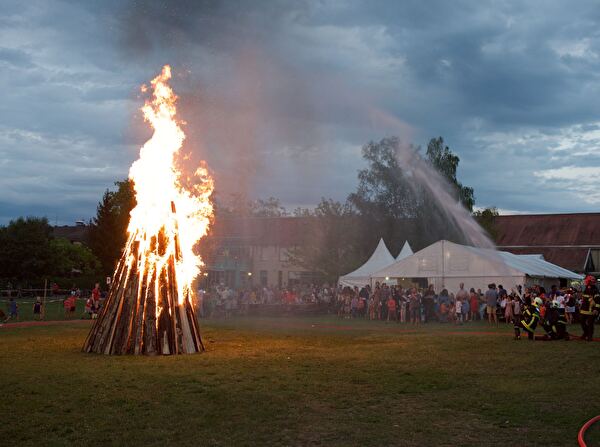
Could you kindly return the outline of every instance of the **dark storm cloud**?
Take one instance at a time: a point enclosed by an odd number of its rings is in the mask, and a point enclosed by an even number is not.
[[[245,189],[251,194],[278,196],[287,204],[315,204],[322,195],[342,199],[355,187],[362,143],[393,134],[422,145],[438,134],[461,156],[460,180],[474,187],[479,205],[518,211],[590,210],[600,202],[593,185],[600,177],[597,149],[600,139],[600,26],[600,9],[597,2],[517,1],[401,1],[116,1],[7,1],[0,15],[0,84],[5,95],[0,103],[0,214],[3,221],[18,214],[55,214],[61,222],[91,216],[103,190],[127,174],[128,167],[148,132],[137,111],[142,101],[136,89],[154,76],[165,62],[173,65],[181,115],[187,123],[186,150],[192,153],[192,160],[207,159],[223,192]],[[580,173],[590,181],[582,182],[572,173]]]

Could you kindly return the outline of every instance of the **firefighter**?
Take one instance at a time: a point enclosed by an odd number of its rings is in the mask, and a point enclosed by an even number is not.
[[[579,310],[582,329],[583,333],[581,338],[588,341],[592,341],[593,337],[595,320],[599,310],[600,302],[600,297],[596,283],[596,279],[592,276],[587,276],[584,281],[585,287],[583,294],[582,292],[580,310]]]
[[[552,302],[546,318],[542,326],[546,332],[545,339],[558,340],[562,339],[569,340],[569,335],[567,331],[567,322],[564,310],[559,308],[557,302]]]
[[[535,297],[532,302],[530,299],[526,299],[526,303],[520,320],[515,320],[514,330],[515,332],[515,340],[520,340],[520,334],[521,328],[527,332],[529,340],[535,340],[534,331],[540,319],[539,308],[544,304],[540,297]]]

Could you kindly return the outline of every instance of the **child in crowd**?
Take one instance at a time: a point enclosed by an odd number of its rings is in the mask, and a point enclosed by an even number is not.
[[[396,320],[396,302],[392,295],[390,296],[387,302],[387,311],[388,309],[387,316],[387,322],[389,322],[391,318],[392,320]]]
[[[479,309],[479,298],[477,294],[476,293],[474,288],[471,288],[470,291],[470,320],[473,321],[477,320],[479,316],[478,307]]]
[[[352,298],[351,301],[350,306],[351,304],[351,318],[357,318],[358,314],[358,307],[359,299],[356,293],[355,293]]]
[[[371,296],[369,299],[368,312],[369,310],[369,318],[370,320],[374,320],[375,318],[375,313],[376,305],[374,297],[375,296]]]
[[[448,306],[445,302],[441,302],[443,303],[440,303],[440,311],[439,309],[440,315],[440,322],[444,323],[448,321]]]
[[[568,325],[574,323],[574,315],[576,311],[576,303],[575,294],[573,290],[569,289],[565,298],[565,312]]]
[[[364,317],[365,315],[365,305],[366,307],[365,300],[366,302],[365,298],[361,297],[359,297],[358,302],[358,306],[357,310],[358,314],[360,317]]]
[[[402,323],[406,323],[407,303],[405,298],[403,296],[400,301],[400,322]]]
[[[8,316],[5,321],[7,321],[11,319],[19,320],[18,307],[18,305],[13,297],[9,297],[8,308]]]
[[[35,320],[41,320],[42,318],[42,307],[41,298],[37,297],[35,302],[33,305],[33,316]]]
[[[70,319],[73,315],[76,303],[75,298],[75,292],[72,292],[71,295],[66,298],[63,302],[63,304],[65,319]]]
[[[463,305],[462,300],[459,296],[456,300],[454,307],[455,309],[455,320],[456,324],[461,324],[463,323],[463,319],[462,306]]]
[[[346,319],[350,319],[351,317],[351,299],[348,297],[346,297],[344,301],[344,318]]]
[[[506,299],[506,301],[504,313],[505,320],[507,324],[512,324],[513,322],[514,303],[512,298],[513,297],[509,295]]]
[[[516,324],[520,321],[522,312],[522,306],[521,301],[519,298],[515,298],[513,301],[512,311],[513,315],[513,323]]]
[[[470,305],[468,295],[463,299],[461,299],[461,310],[462,318],[464,322],[468,322],[469,321],[470,309]]]
[[[449,322],[454,323],[456,320],[456,302],[454,301],[450,301],[448,311],[448,316]]]
[[[94,309],[94,300],[92,296],[91,296],[86,300],[84,314],[83,319],[87,316],[89,316],[91,320],[94,317],[92,317]]]

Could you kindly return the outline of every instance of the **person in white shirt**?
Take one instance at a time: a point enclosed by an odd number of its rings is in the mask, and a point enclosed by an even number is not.
[[[564,309],[565,307],[565,299],[563,295],[559,294],[557,294],[554,299],[553,302],[556,303],[558,308],[560,309]]]
[[[462,301],[461,299],[457,297],[455,305],[456,324],[462,324],[463,322],[462,305]]]

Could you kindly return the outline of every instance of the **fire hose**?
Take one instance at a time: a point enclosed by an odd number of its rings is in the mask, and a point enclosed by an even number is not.
[[[587,447],[587,445],[585,442],[584,437],[587,430],[587,429],[595,423],[599,421],[600,421],[600,415],[598,415],[589,420],[583,425],[579,431],[578,436],[578,443],[580,447]]]

